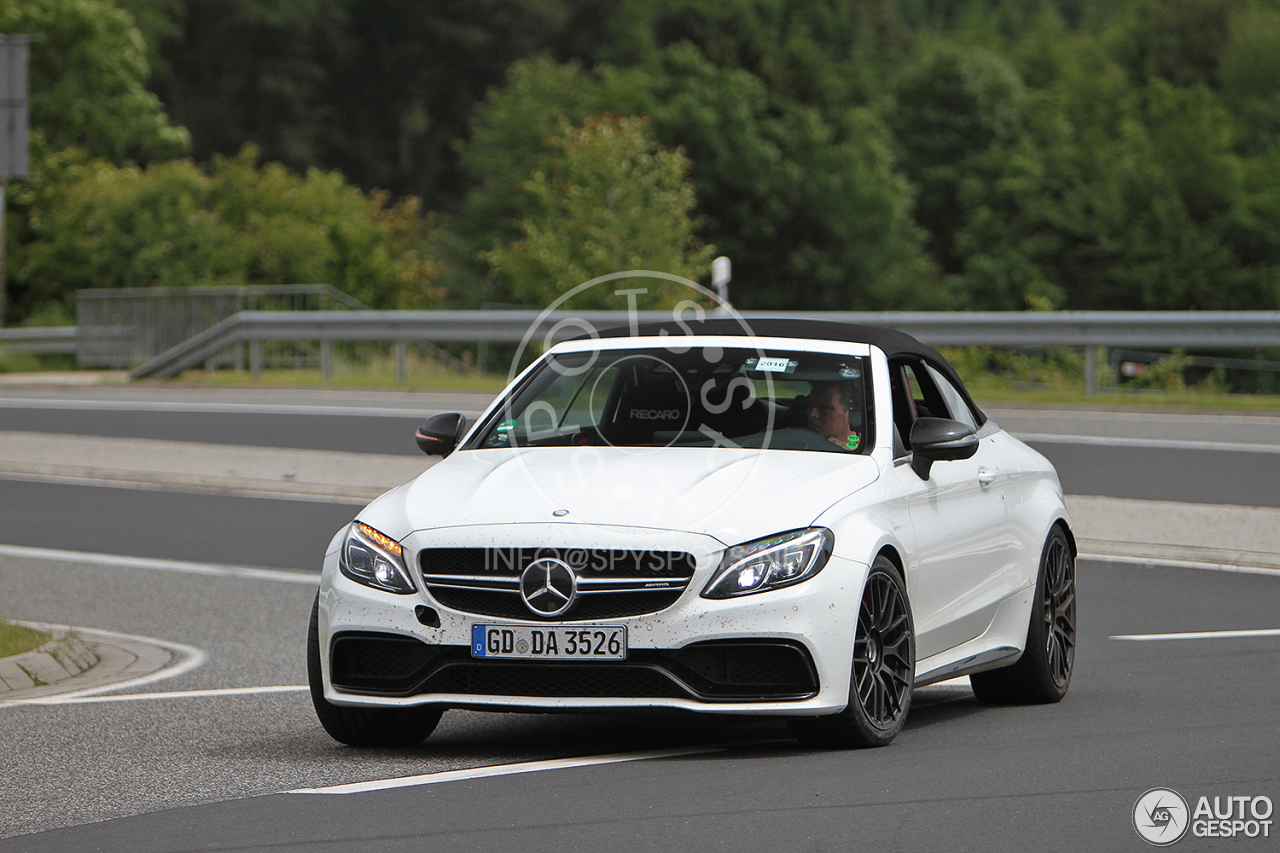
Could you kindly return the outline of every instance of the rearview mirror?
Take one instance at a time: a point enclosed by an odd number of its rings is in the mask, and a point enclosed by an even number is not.
[[[970,458],[976,453],[979,441],[973,429],[958,421],[940,418],[922,417],[915,421],[910,432],[912,455],[911,468],[924,480],[928,480],[933,461],[950,461]]]
[[[453,451],[464,434],[467,426],[467,418],[459,413],[442,413],[430,417],[422,421],[417,429],[415,436],[419,450],[428,455],[446,456]]]

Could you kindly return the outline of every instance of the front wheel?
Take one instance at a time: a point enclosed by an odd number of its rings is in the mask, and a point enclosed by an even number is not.
[[[1075,563],[1070,545],[1062,528],[1055,525],[1047,540],[1043,551],[1024,653],[1014,665],[971,675],[970,680],[976,697],[984,704],[1042,704],[1058,702],[1065,696],[1072,676],[1076,643],[1076,606]]]
[[[399,708],[359,708],[335,705],[324,698],[318,635],[318,595],[310,619],[307,646],[307,661],[310,693],[318,719],[328,734],[338,742],[357,747],[398,747],[415,746],[427,738],[436,727],[443,713],[442,708],[431,706],[418,706]]]
[[[855,631],[849,704],[841,713],[823,717],[789,718],[788,722],[794,736],[805,745],[824,748],[859,748],[884,746],[890,743],[903,727],[911,702],[915,663],[914,626],[904,584],[895,566],[882,555],[873,562],[863,593]]]

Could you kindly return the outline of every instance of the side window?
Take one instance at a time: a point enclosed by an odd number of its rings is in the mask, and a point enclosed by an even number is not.
[[[615,367],[609,367],[602,370],[593,370],[579,387],[560,426],[561,430],[577,430],[598,425],[606,407],[610,391],[618,378],[619,370]]]
[[[925,365],[926,370],[944,401],[949,411],[949,415],[945,415],[968,426],[976,431],[978,427],[977,421],[971,409],[960,392],[955,387],[949,379],[930,365]]]
[[[914,404],[911,383],[904,363],[895,361],[890,363],[889,368],[890,376],[892,412],[895,431],[894,441],[895,457],[903,456],[910,449],[909,438],[911,427],[917,417]]]
[[[895,449],[903,451],[910,451],[910,432],[915,420],[922,417],[954,418],[976,429],[975,419],[958,392],[943,376],[918,359],[900,359],[890,364],[891,386],[894,422],[901,440],[895,443]]]

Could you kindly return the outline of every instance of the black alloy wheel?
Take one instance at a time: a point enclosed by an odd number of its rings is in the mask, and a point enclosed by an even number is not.
[[[911,702],[915,663],[914,626],[904,584],[895,566],[882,555],[873,562],[860,603],[853,647],[852,676],[849,705],[840,714],[822,717],[788,719],[793,733],[805,745],[829,748],[876,747],[889,744],[903,727]]]
[[[881,729],[889,729],[903,716],[910,699],[914,665],[910,619],[905,597],[892,574],[877,572],[869,577],[860,610],[854,649],[854,688],[867,719]]]
[[[1074,563],[1068,546],[1062,536],[1052,538],[1044,569],[1046,576],[1041,602],[1043,616],[1048,670],[1056,688],[1065,692],[1070,682],[1074,661],[1076,642],[1076,612]]]
[[[1063,528],[1055,526],[1048,537],[1043,551],[1024,653],[1014,665],[971,675],[970,680],[976,697],[985,704],[1041,704],[1058,702],[1065,696],[1072,677],[1077,639],[1076,589],[1075,557]]]

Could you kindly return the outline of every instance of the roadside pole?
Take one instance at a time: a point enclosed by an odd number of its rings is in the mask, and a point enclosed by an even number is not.
[[[713,260],[712,269],[712,281],[713,287],[716,291],[719,304],[716,308],[723,309],[729,304],[728,288],[732,275],[731,260],[725,256],[719,256]]]
[[[3,327],[7,302],[7,281],[5,273],[5,220],[6,208],[5,183],[8,179],[28,177],[28,64],[30,43],[42,39],[39,35],[0,35],[0,327]]]
[[[6,212],[5,183],[4,178],[0,176],[0,328],[4,327],[4,321],[7,302],[6,296],[7,292],[7,285],[5,263],[5,251],[6,239],[5,224]]]

